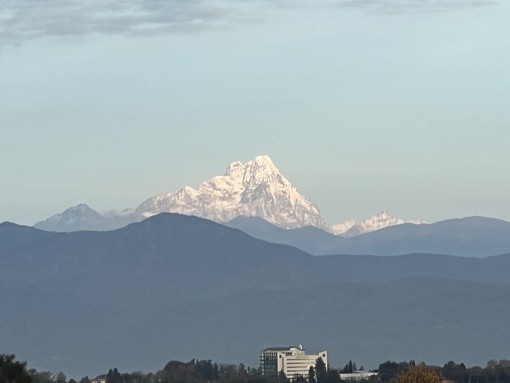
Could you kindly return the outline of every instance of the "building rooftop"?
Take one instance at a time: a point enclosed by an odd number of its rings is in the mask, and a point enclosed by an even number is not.
[[[303,346],[300,344],[296,346],[289,346],[275,347],[271,347],[265,348],[262,350],[271,351],[287,351],[293,348],[300,349],[298,350],[303,350]]]

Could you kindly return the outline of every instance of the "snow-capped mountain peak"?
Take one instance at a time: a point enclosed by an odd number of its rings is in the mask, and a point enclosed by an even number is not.
[[[392,215],[387,211],[383,211],[369,218],[361,223],[362,226],[367,229],[370,228],[374,228],[376,229],[392,225],[405,223],[405,221],[399,218]]]
[[[363,221],[350,220],[339,224],[333,225],[330,228],[330,232],[336,235],[350,237],[374,231],[379,230],[386,227],[408,223],[420,224],[425,222],[418,220],[407,221],[394,216],[389,211],[383,211]]]
[[[228,166],[224,175],[216,176],[200,184],[197,189],[187,186],[177,192],[161,193],[150,198],[141,204],[136,210],[137,214],[148,216],[164,212],[174,212],[189,215],[194,215],[220,222],[227,222],[238,216],[258,216],[280,227],[292,228],[304,226],[310,226],[325,227],[325,223],[316,206],[298,192],[296,188],[279,172],[269,156],[258,156],[254,159],[246,163],[234,162]]]

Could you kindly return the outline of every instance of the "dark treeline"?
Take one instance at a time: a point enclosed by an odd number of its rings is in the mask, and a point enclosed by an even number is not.
[[[105,381],[109,383],[289,383],[288,378],[283,374],[273,377],[263,376],[259,368],[253,368],[247,367],[242,364],[236,365],[214,363],[210,360],[198,360],[194,359],[188,362],[170,361],[162,370],[152,373],[144,373],[140,372],[122,373],[116,368],[110,369],[106,374],[91,378],[86,376],[77,381],[73,379],[68,380],[63,372],[55,373],[27,368],[26,362],[17,361],[14,355],[0,354],[0,383],[88,383]],[[433,370],[442,376],[444,380],[457,383],[510,383],[510,360],[490,360],[485,367],[466,367],[463,363],[449,362],[442,366],[432,366]],[[305,383],[340,383],[339,372],[351,373],[358,370],[355,363],[350,361],[341,369],[330,368],[326,370],[324,363],[319,359],[314,367],[310,368],[309,377],[298,378],[298,382]],[[400,362],[388,361],[380,364],[376,371],[379,375],[361,382],[371,382],[394,383],[398,377],[417,364],[412,360],[408,362]],[[359,367],[360,372],[364,367]]]
[[[510,383],[510,360],[490,360],[484,368],[476,366],[468,368],[462,363],[456,363],[453,361],[448,362],[442,367],[433,365],[433,369],[442,376],[444,380],[459,383]],[[378,369],[379,375],[376,380],[385,383],[390,383],[394,381],[396,377],[404,372],[410,367],[416,364],[412,359],[410,362],[401,362],[399,363],[390,361],[380,364]]]

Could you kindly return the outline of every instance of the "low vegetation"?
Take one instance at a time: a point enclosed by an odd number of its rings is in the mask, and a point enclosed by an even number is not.
[[[288,378],[283,374],[273,377],[263,376],[259,368],[250,368],[242,364],[236,365],[214,363],[210,360],[192,360],[188,362],[172,361],[168,362],[162,370],[152,373],[133,372],[129,373],[120,373],[117,368],[110,369],[106,374],[92,378],[86,376],[78,381],[72,379],[68,380],[63,372],[55,373],[27,368],[26,362],[17,361],[14,355],[0,354],[0,383],[91,383],[95,380],[106,379],[106,383],[285,383],[289,382]],[[485,367],[467,367],[462,363],[448,362],[442,367],[417,364],[412,360],[408,362],[400,362],[388,361],[380,364],[376,371],[379,374],[361,382],[401,383],[441,383],[446,381],[456,383],[510,383],[510,360],[490,360]],[[297,382],[308,383],[340,383],[340,373],[351,373],[357,371],[356,364],[350,361],[341,369],[330,368],[326,370],[324,363],[319,358],[315,367],[311,367],[309,377],[299,377]]]

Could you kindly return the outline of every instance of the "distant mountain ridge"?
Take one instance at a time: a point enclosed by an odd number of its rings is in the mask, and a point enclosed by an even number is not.
[[[388,212],[382,212],[364,221],[356,221],[352,220],[339,224],[328,226],[316,205],[297,191],[297,189],[276,167],[269,156],[262,155],[247,163],[235,162],[229,165],[224,175],[214,177],[201,183],[197,189],[187,186],[175,192],[159,193],[147,199],[136,208],[100,213],[83,204],[72,207],[41,222],[37,222],[34,226],[44,230],[63,232],[86,230],[112,230],[162,212],[177,213],[196,216],[223,223],[239,217],[259,217],[281,228],[290,229],[313,226],[340,236],[352,237],[383,228],[408,222],[419,223],[419,221],[405,221],[392,215]]]
[[[112,211],[100,213],[85,204],[81,204],[68,208],[64,212],[55,215],[43,221],[38,222],[33,226],[42,230],[61,232],[86,231],[102,231],[113,230],[128,225],[128,224],[141,221],[143,217],[137,215],[133,209],[126,209],[122,211]]]
[[[314,255],[345,254],[396,255],[414,253],[446,254],[459,256],[482,257],[510,252],[510,222],[493,218],[479,217],[468,217],[460,219],[452,219],[429,224],[416,224],[406,223],[393,225],[359,235],[334,235],[327,231],[313,226],[308,226],[292,229],[284,229],[274,225],[259,217],[248,217],[240,216],[222,224],[239,229],[252,236],[273,243],[290,245]],[[36,225],[37,229],[60,232],[58,220],[65,220],[68,231],[97,230],[99,226],[104,230],[113,230],[121,221],[123,228],[131,219],[139,221],[144,219],[127,211],[125,216],[115,217],[100,214],[84,205],[69,209],[60,216],[56,216],[57,223],[50,219]]]
[[[349,237],[336,236],[314,227],[308,227],[289,230],[283,230],[260,219],[248,218],[238,218],[225,224],[231,227],[237,228],[257,238],[275,243],[285,244],[293,246],[315,255],[340,254],[379,255],[395,255],[419,253],[444,254],[473,257],[482,257],[510,252],[510,222],[493,218],[479,217],[467,217],[459,219],[452,219],[429,224],[416,224],[406,223],[387,227],[361,235]]]

